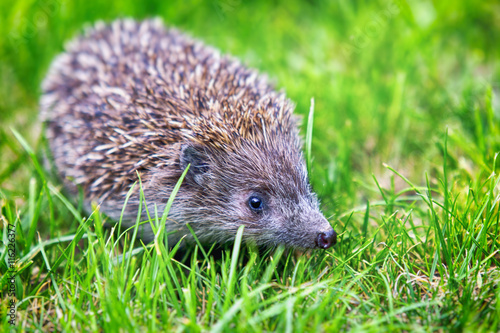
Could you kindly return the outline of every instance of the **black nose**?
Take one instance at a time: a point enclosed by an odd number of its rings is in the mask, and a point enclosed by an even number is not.
[[[318,247],[323,249],[327,249],[336,244],[337,240],[337,236],[336,232],[332,229],[326,232],[319,233],[316,240],[316,243]]]

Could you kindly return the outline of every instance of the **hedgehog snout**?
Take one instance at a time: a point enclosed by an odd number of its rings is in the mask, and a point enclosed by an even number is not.
[[[331,229],[325,232],[321,232],[317,235],[316,242],[317,247],[324,249],[327,249],[336,244],[337,240],[337,235],[335,231],[331,228]]]
[[[332,227],[328,221],[323,215],[320,211],[316,210],[314,211],[312,219],[314,227],[313,230],[313,234],[312,234],[316,248],[327,249],[331,247],[337,243],[337,234]]]

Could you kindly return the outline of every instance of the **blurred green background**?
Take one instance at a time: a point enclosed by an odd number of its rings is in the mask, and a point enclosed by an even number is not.
[[[448,126],[457,150],[454,162],[458,164],[461,156],[465,156],[461,167],[465,173],[473,173],[476,168],[490,168],[493,154],[499,150],[498,126],[488,122],[490,116],[498,124],[499,116],[498,97],[493,108],[493,115],[487,115],[487,96],[495,96],[499,93],[500,9],[498,2],[465,0],[459,1],[258,1],[225,0],[203,1],[104,1],[24,0],[16,2],[1,0],[0,8],[0,185],[22,196],[24,189],[20,186],[26,179],[25,158],[8,127],[15,127],[35,146],[39,143],[38,101],[41,82],[52,59],[63,50],[64,42],[80,32],[86,23],[120,17],[142,18],[156,16],[204,41],[240,58],[247,64],[269,74],[297,105],[297,113],[307,115],[310,99],[314,97],[316,105],[313,147],[314,164],[313,183],[328,211],[344,210],[370,193],[365,193],[363,183],[371,183],[371,173],[388,182],[382,163],[387,163],[411,177],[423,180],[423,172],[432,170],[434,157],[441,152],[438,144]]]

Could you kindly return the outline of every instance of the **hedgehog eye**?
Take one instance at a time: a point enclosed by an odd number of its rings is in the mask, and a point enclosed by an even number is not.
[[[264,206],[262,198],[254,195],[255,196],[251,196],[248,201],[249,207],[254,211],[259,212],[263,210],[263,206]]]

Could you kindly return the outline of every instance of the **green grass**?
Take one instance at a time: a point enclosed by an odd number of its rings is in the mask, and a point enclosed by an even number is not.
[[[500,6],[493,1],[288,1],[284,2],[227,0],[178,2],[26,0],[12,1],[0,0],[0,197],[1,241],[0,252],[1,324],[4,331],[156,331],[369,331],[500,331],[500,195],[499,191],[500,113]],[[140,18],[157,16],[270,75],[297,105],[297,113],[303,115],[310,179],[322,202],[323,210],[339,234],[339,243],[333,249],[299,254],[276,249],[265,254],[237,243],[215,258],[211,249],[197,247],[182,259],[164,244],[162,227],[154,244],[135,247],[129,236],[105,233],[101,225],[105,222],[98,211],[87,214],[76,199],[63,196],[60,182],[47,176],[43,166],[43,137],[37,115],[40,84],[52,59],[62,50],[64,42],[74,36],[86,22],[125,16]],[[16,263],[9,272],[8,223],[15,224]],[[16,327],[10,326],[6,314],[11,299],[17,303]],[[308,122],[310,99],[314,98],[314,122]],[[17,299],[8,296],[8,288],[15,288]],[[152,220],[160,226],[163,217],[152,215]],[[8,279],[15,272],[14,285]]]

